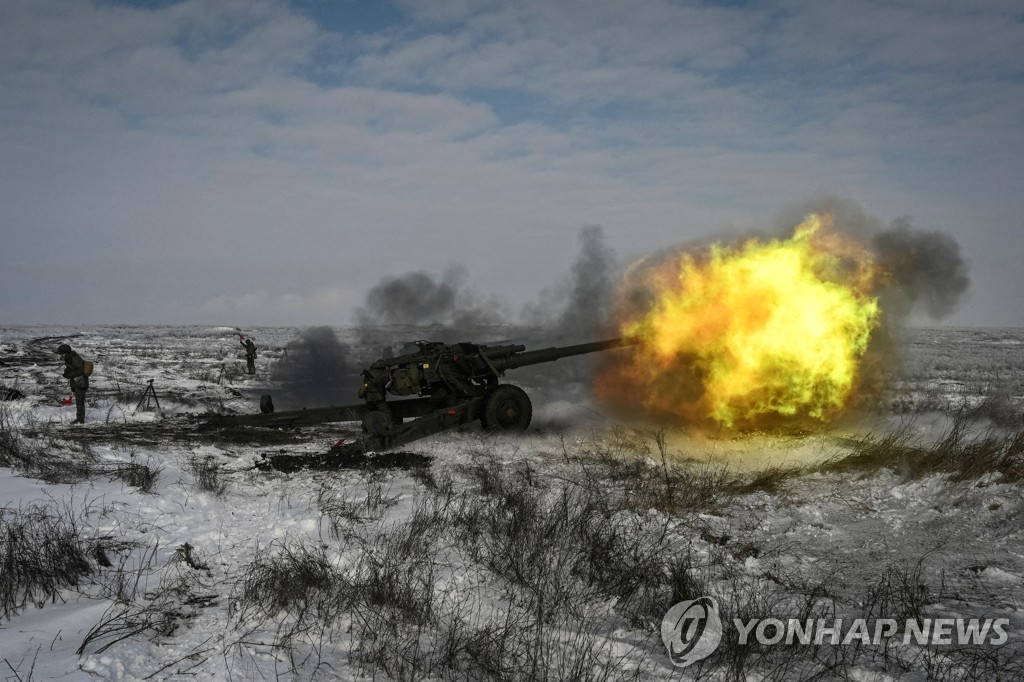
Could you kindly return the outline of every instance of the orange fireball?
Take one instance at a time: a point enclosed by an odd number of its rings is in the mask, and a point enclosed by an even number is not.
[[[879,300],[870,293],[880,278],[869,251],[831,231],[829,216],[811,215],[787,240],[750,240],[737,246],[714,245],[705,253],[682,252],[653,267],[634,267],[621,300],[636,302],[638,290],[645,292],[643,310],[622,306],[621,333],[642,340],[642,349],[614,361],[598,375],[595,386],[598,395],[614,406],[642,405],[646,414],[690,424],[712,422],[731,428],[753,428],[784,418],[832,419],[843,411],[858,384],[860,365],[874,332],[880,324]]]

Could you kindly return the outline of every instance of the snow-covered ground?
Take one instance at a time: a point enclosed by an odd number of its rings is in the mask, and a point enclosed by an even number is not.
[[[1020,412],[1024,391],[1024,329],[935,329],[907,331],[901,341],[902,361],[879,408],[839,425],[808,431],[717,437],[617,422],[588,401],[579,381],[562,390],[542,373],[523,372],[523,385],[534,398],[534,425],[523,435],[487,434],[470,427],[413,443],[397,466],[285,474],[253,468],[261,456],[324,452],[339,438],[356,436],[357,424],[331,424],[298,430],[201,432],[190,414],[257,412],[260,395],[281,390],[272,379],[274,365],[296,352],[297,329],[246,329],[260,347],[256,376],[247,376],[236,329],[229,327],[22,327],[0,329],[0,387],[24,396],[0,402],[0,607],[0,667],[5,679],[774,679],[1024,679],[1024,442]],[[879,642],[776,646],[739,643],[732,618],[1005,619],[1006,642],[922,644],[896,637]],[[672,665],[661,638],[661,617],[676,602],[707,594],[717,597],[726,626],[722,647],[686,669]],[[77,427],[54,348],[63,341],[95,363],[85,425]],[[997,451],[999,466],[930,467],[947,443],[958,452]],[[30,578],[60,569],[73,577],[51,588]],[[355,342],[354,330],[336,329],[339,340]],[[357,368],[369,360],[365,353],[347,360]],[[28,560],[37,553],[60,566]]]

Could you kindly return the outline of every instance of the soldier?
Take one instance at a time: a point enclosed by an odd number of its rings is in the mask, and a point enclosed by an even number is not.
[[[57,353],[63,360],[66,365],[62,375],[69,380],[70,385],[76,406],[76,418],[73,423],[83,424],[85,420],[85,408],[86,392],[89,386],[89,379],[85,372],[85,363],[78,353],[74,352],[68,344],[61,344],[57,349]]]
[[[246,350],[247,370],[249,375],[255,374],[255,361],[257,353],[257,349],[254,343],[243,335],[239,335],[240,343]]]

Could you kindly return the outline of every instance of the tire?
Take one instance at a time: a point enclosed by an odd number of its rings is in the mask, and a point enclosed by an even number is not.
[[[504,384],[497,387],[486,397],[481,421],[484,428],[488,430],[519,431],[525,431],[529,425],[532,418],[532,405],[527,393],[517,386],[509,384]]]

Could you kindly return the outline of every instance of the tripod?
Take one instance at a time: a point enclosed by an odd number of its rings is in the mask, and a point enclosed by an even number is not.
[[[155,409],[160,410],[159,400],[158,399],[153,384],[153,379],[150,379],[146,388],[136,408],[136,411],[142,410],[149,411],[153,409],[151,402],[155,404]]]

